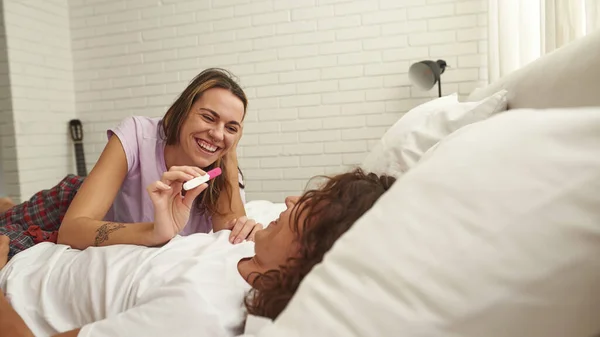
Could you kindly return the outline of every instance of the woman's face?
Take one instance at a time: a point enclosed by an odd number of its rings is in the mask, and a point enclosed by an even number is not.
[[[241,134],[241,130],[244,113],[244,106],[242,101],[228,90],[220,88],[213,88],[204,92],[201,96],[192,106],[181,128],[179,139],[182,151],[193,165],[203,168],[212,164],[234,147]]]
[[[296,207],[299,197],[286,197],[285,202],[287,209],[282,212],[277,220],[270,223],[265,230],[258,231],[255,235],[255,259],[265,270],[276,269],[285,264],[288,258],[293,257],[299,250],[297,239],[300,234],[293,231],[291,227],[295,228],[296,214],[298,207]],[[302,223],[304,222],[304,214],[302,214],[298,220]]]

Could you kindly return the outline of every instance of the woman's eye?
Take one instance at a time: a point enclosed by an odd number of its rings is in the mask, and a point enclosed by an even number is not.
[[[212,116],[208,115],[202,115],[202,117],[206,120],[211,122],[215,120],[214,119]]]
[[[233,133],[236,133],[237,132],[237,128],[235,127],[228,127],[228,130]]]

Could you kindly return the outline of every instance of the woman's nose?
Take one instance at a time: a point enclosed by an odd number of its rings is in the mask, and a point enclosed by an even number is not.
[[[212,129],[209,132],[210,137],[215,141],[217,141],[219,142],[223,140],[223,133],[224,135],[222,128],[218,126],[217,126]]]

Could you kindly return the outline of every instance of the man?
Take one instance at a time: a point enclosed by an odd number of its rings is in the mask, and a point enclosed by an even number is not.
[[[357,170],[331,178],[321,189],[306,192],[302,197],[288,197],[285,201],[287,209],[265,229],[256,233],[255,241],[234,245],[229,242],[229,231],[175,238],[161,248],[126,245],[87,248],[82,251],[48,242],[41,243],[18,254],[0,270],[0,287],[7,296],[0,295],[0,336],[59,336],[63,337],[86,336],[234,336],[241,333],[245,317],[244,302],[250,314],[274,318],[283,310],[304,277],[323,257],[338,238],[384,194],[394,181],[391,177],[380,177]],[[8,239],[0,239],[0,256],[8,256]],[[320,244],[313,244],[316,237]]]

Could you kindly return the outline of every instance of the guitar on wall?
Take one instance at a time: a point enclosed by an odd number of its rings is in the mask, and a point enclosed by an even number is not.
[[[71,137],[73,141],[74,145],[76,163],[77,171],[77,175],[83,177],[87,176],[87,170],[85,160],[83,144],[83,132],[82,125],[81,121],[77,119],[72,119],[69,123]]]

